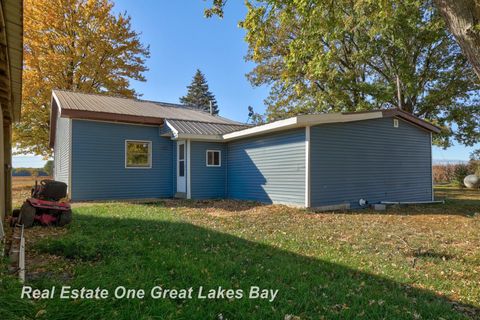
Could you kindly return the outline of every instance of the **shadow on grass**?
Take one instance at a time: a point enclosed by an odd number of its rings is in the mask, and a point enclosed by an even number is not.
[[[270,246],[185,223],[176,221],[172,215],[161,211],[155,211],[155,221],[150,216],[146,219],[128,218],[124,215],[96,216],[94,208],[77,215],[67,235],[41,243],[37,247],[43,251],[73,259],[76,263],[73,279],[64,282],[47,277],[29,282],[39,288],[48,288],[53,285],[70,285],[74,287],[107,288],[112,293],[115,287],[122,285],[128,288],[145,289],[147,294],[153,286],[160,285],[166,288],[194,288],[194,298],[190,300],[156,300],[149,298],[141,300],[41,300],[36,303],[36,310],[44,310],[44,319],[145,319],[149,318],[168,319],[285,319],[286,315],[293,315],[305,319],[318,319],[324,317],[331,319],[431,319],[435,318],[452,319],[462,319],[466,316],[454,308],[448,299],[440,297],[431,292],[415,288],[340,265],[296,254]],[[244,299],[230,299],[202,300],[196,298],[195,293],[201,285],[206,289],[224,288],[243,289],[247,296],[251,285],[280,291],[274,301]],[[480,311],[476,307],[457,304],[457,308],[473,316]],[[91,261],[84,257],[95,257]],[[146,210],[144,205],[138,211]]]
[[[86,201],[78,201],[74,202],[74,208],[96,205],[97,204],[109,204],[122,203],[135,205],[156,206],[163,206],[169,208],[178,208],[201,209],[209,209],[222,210],[230,212],[240,212],[262,207],[269,205],[270,204],[254,201],[223,199],[196,200],[176,199],[139,199],[131,200],[127,199],[121,200],[106,200],[102,201],[98,200]]]
[[[201,209],[208,209],[221,210],[229,212],[238,212],[247,211],[256,208],[260,208],[269,205],[264,203],[254,201],[236,200],[225,200],[221,199],[215,200],[186,200],[175,199],[171,200],[167,200],[162,203],[169,208],[178,208]],[[155,205],[154,203],[151,204]]]

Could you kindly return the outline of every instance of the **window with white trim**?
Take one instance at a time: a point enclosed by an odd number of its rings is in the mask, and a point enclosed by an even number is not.
[[[206,166],[209,167],[220,167],[221,165],[221,151],[219,150],[207,150],[206,153]]]
[[[151,141],[149,141],[125,140],[125,168],[152,168],[152,145]]]

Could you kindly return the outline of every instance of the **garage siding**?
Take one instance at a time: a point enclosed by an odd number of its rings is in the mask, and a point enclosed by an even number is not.
[[[239,140],[228,143],[227,158],[227,196],[232,199],[251,200],[267,203],[279,203],[303,206],[305,202],[305,128],[297,129]]]
[[[70,184],[69,177],[70,179],[70,167],[71,131],[72,120],[68,118],[57,117],[57,124],[55,140],[54,151],[54,179],[65,183]]]
[[[350,203],[353,208],[359,207],[358,200],[362,198],[372,203],[383,201],[432,201],[432,192],[431,139],[430,133],[400,119],[398,128],[394,127],[393,118],[384,118],[343,124],[339,123],[315,126],[311,128],[310,153],[311,169],[311,206],[315,207],[343,203]]]
[[[159,136],[158,127],[80,120],[73,120],[72,137],[72,199],[77,200],[155,198],[165,198],[173,196],[173,141]],[[139,169],[125,168],[125,140],[146,140],[152,142],[152,168],[143,168]]]

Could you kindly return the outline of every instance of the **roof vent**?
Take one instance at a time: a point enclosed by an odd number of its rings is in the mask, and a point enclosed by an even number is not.
[[[398,119],[393,119],[393,125],[396,129],[397,128],[399,127],[399,123]]]

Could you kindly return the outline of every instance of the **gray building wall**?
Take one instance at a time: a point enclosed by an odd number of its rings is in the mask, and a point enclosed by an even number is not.
[[[71,128],[72,120],[68,118],[57,117],[57,124],[55,140],[54,151],[54,179],[63,182],[67,184],[70,191],[70,160],[71,138]]]
[[[225,143],[191,141],[190,145],[191,149],[190,159],[191,179],[191,199],[218,199],[225,198],[226,194],[227,147]],[[207,167],[206,162],[206,150],[217,150],[221,151],[221,167]]]
[[[320,125],[311,128],[310,152],[311,188],[311,207],[344,203],[350,203],[353,208],[359,207],[358,200],[363,198],[372,203],[383,201],[428,201],[432,200],[431,136],[429,132],[399,119],[399,128],[394,127],[392,118],[379,119],[362,121],[345,124],[340,123]]]
[[[253,200],[268,203],[279,203],[303,206],[305,202],[305,128],[297,129],[239,140],[228,143],[227,156],[227,194],[228,198],[244,200]]]

